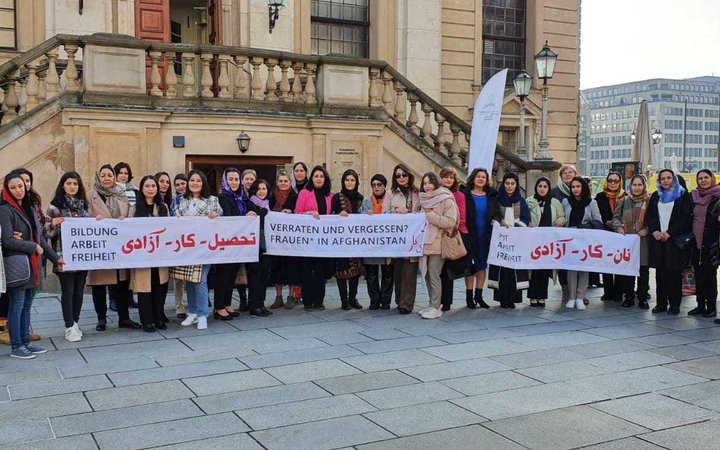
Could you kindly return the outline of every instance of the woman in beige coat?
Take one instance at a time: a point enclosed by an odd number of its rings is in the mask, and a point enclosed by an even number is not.
[[[167,267],[158,268],[139,268],[131,270],[131,279],[130,288],[138,294],[138,306],[141,322],[145,332],[154,332],[158,329],[163,331],[167,328],[165,324],[166,318],[164,312],[164,305],[168,289],[169,271]],[[169,217],[169,211],[159,191],[157,180],[152,175],[144,176],[139,185],[139,193],[135,206],[131,208],[130,217]]]
[[[118,328],[140,329],[140,325],[129,318],[129,304],[131,295],[129,290],[128,271],[124,269],[107,269],[105,270],[94,270],[89,272],[87,285],[91,286],[93,301],[98,320],[96,331],[105,331],[107,322],[107,290],[116,299],[118,318]],[[113,218],[122,220],[128,216],[129,204],[124,192],[120,189],[116,182],[113,167],[108,164],[102,166],[96,174],[94,188],[90,191],[88,213],[99,221],[105,218]]]
[[[426,269],[425,279],[430,300],[429,306],[421,311],[420,315],[425,319],[435,319],[442,316],[441,303],[441,294],[442,290],[441,273],[444,262],[442,258],[442,239],[446,231],[450,232],[458,225],[459,213],[458,207],[453,194],[447,189],[443,187],[434,172],[428,172],[423,177],[421,183],[422,191],[419,195],[420,203],[426,215],[428,224],[426,230],[423,252],[425,261]]]

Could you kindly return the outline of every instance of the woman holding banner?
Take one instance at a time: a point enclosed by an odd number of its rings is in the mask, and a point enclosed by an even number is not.
[[[116,302],[119,328],[140,329],[141,325],[131,320],[129,314],[129,307],[132,294],[129,289],[129,274],[127,269],[90,270],[87,283],[92,289],[93,301],[98,320],[96,331],[105,331],[107,322],[107,301],[106,296],[109,292]],[[88,213],[98,220],[109,218],[122,220],[128,216],[129,210],[128,199],[124,191],[116,182],[114,168],[108,164],[104,164],[96,174],[94,187],[91,191],[88,198],[89,204]]]
[[[167,266],[158,268],[136,268],[131,270],[131,289],[138,294],[138,306],[141,323],[145,332],[153,332],[166,329],[164,307],[168,289],[169,276]],[[148,175],[141,179],[139,186],[139,194],[135,206],[130,208],[130,217],[169,217],[169,210],[159,189],[158,183],[154,176]]]
[[[171,216],[175,216],[175,214],[177,207],[187,188],[187,178],[185,174],[179,173],[173,178],[173,185],[175,189],[175,193],[170,208],[170,212]],[[176,308],[176,317],[181,320],[184,320],[187,316],[186,311],[186,307],[183,301],[184,287],[184,280],[175,279],[174,282],[174,292]]]
[[[493,219],[498,222],[504,227],[526,227],[530,224],[531,218],[527,203],[520,193],[519,177],[515,173],[509,172],[503,176],[503,182],[498,191],[497,197],[499,206]],[[527,289],[529,285],[528,271],[490,265],[488,286],[494,290],[494,299],[500,303],[502,308],[515,308],[515,303],[522,303],[522,290]]]
[[[358,309],[363,309],[357,299],[359,279],[363,272],[361,263],[359,258],[335,258],[335,276],[341,301],[341,307],[343,310]],[[340,192],[335,194],[332,199],[331,206],[331,213],[340,215],[345,217],[350,214],[355,214],[359,213],[362,207],[363,197],[359,192],[359,176],[354,170],[348,169],[343,174],[341,180],[342,187]]]
[[[391,192],[385,195],[383,202],[383,213],[405,214],[419,212],[421,207],[417,188],[414,182],[414,176],[406,165],[398,164],[393,170],[393,177],[391,185]],[[392,258],[393,274],[395,285],[395,296],[399,314],[403,315],[410,314],[414,306],[416,294],[418,263],[418,258]]]
[[[651,312],[655,313],[666,312],[671,315],[678,315],[682,297],[681,285],[682,281],[682,272],[689,264],[691,250],[693,243],[693,205],[692,198],[682,186],[676,174],[671,169],[663,169],[658,173],[657,189],[650,198],[647,215],[648,231],[651,236],[649,240],[649,264],[656,269],[656,305]]]
[[[363,263],[365,270],[365,276],[368,294],[370,298],[369,310],[374,310],[381,309],[389,311],[393,288],[393,266],[386,264],[387,258],[364,258]],[[371,195],[364,198],[361,212],[367,214],[382,214],[383,201],[386,195],[387,180],[385,176],[381,174],[375,174],[371,179],[371,186],[372,190]]]
[[[171,180],[169,174],[166,172],[162,171],[155,174],[154,176],[157,181],[160,194],[164,203],[165,203],[169,210],[173,200],[173,197],[171,185]]]
[[[80,175],[75,172],[66,172],[61,178],[56,189],[55,195],[48,208],[47,215],[49,219],[45,227],[45,234],[47,239],[56,243],[55,247],[59,250],[57,255],[62,256],[61,225],[66,217],[89,217],[88,211],[88,203],[85,189]],[[62,313],[65,324],[65,339],[71,342],[81,341],[83,334],[78,324],[83,301],[83,295],[88,271],[57,272],[61,290],[61,305]]]
[[[474,309],[478,307],[488,309],[489,305],[483,300],[482,292],[485,282],[489,247],[492,231],[492,219],[495,215],[498,207],[497,198],[497,192],[491,186],[491,180],[488,171],[482,168],[476,168],[470,174],[467,181],[465,196],[466,196],[466,223],[468,230],[468,237],[471,245],[465,248],[472,257],[472,269],[473,275],[465,279],[466,289],[466,299],[467,307]]]
[[[299,194],[295,210],[295,214],[308,214],[319,220],[321,215],[331,214],[332,205],[331,181],[328,173],[323,167],[318,165],[313,168],[310,174],[310,180]],[[326,281],[332,274],[334,268],[331,260],[324,258],[311,258],[304,258],[302,263],[303,281],[301,285],[303,302],[305,310],[325,310],[324,302]]]
[[[720,214],[720,208],[717,203],[720,198],[720,186],[716,184],[716,179],[714,173],[708,169],[703,169],[697,172],[696,179],[698,188],[691,193],[694,204],[693,217],[693,232],[695,239],[692,254],[692,263],[695,270],[697,307],[687,313],[690,315],[701,315],[705,317],[716,317],[717,283],[717,266],[720,261],[720,248],[718,248],[718,236],[720,232],[718,221]]]
[[[575,176],[570,183],[570,188],[571,196],[562,201],[565,214],[566,222],[566,227],[590,229],[603,229],[602,219],[596,202],[592,198],[590,189],[588,183],[581,177]],[[571,271],[567,270],[567,281],[568,299],[565,304],[566,308],[576,308],[580,310],[585,310],[585,305],[583,300],[588,284],[588,272],[576,271]]]
[[[551,196],[562,203],[563,201],[571,196],[570,185],[574,177],[578,176],[577,169],[572,165],[567,164],[562,166],[559,171],[560,181],[551,191]],[[563,270],[558,270],[557,272],[562,291],[562,301],[565,302],[569,301],[568,294],[567,271]]]
[[[442,257],[442,241],[446,232],[453,230],[458,222],[459,214],[456,202],[451,192],[442,186],[434,172],[427,172],[421,180],[422,191],[419,195],[420,203],[426,215],[427,225],[423,250],[424,264],[426,273],[425,279],[430,301],[429,306],[418,312],[423,319],[434,319],[442,317],[441,302],[442,286],[441,277],[444,261]]]
[[[606,177],[602,192],[598,193],[595,198],[602,218],[604,229],[608,231],[614,231],[613,223],[613,218],[615,211],[625,196],[621,175],[615,172],[610,172]],[[613,300],[618,302],[622,300],[622,293],[620,290],[619,281],[615,280],[621,276],[610,274],[603,274],[602,281],[604,293],[600,300],[606,301]]]
[[[207,179],[202,171],[191,170],[188,176],[188,184],[187,189],[177,208],[176,217],[191,216],[205,216],[213,220],[224,213],[217,198],[211,195]],[[189,313],[181,325],[186,327],[197,323],[197,329],[202,330],[207,328],[208,302],[209,292],[208,294],[207,278],[210,266],[206,264],[198,266],[188,266],[188,275],[185,281],[185,287],[187,294],[188,309]]]
[[[564,211],[561,202],[551,196],[551,184],[549,179],[545,177],[541,177],[536,180],[534,191],[534,195],[526,199],[531,218],[529,227],[562,227],[565,223]],[[530,281],[528,295],[531,307],[545,307],[545,302],[548,297],[548,282],[552,275],[552,270],[533,270],[530,275]]]
[[[258,262],[246,264],[248,275],[248,286],[249,314],[255,316],[268,316],[273,314],[269,311],[265,307],[266,286],[267,287],[275,257],[264,254],[267,248],[265,242],[264,221],[270,207],[269,192],[269,184],[263,179],[257,179],[252,185],[249,190],[249,206],[250,210],[247,215],[256,215],[260,217],[259,240],[259,258]]]
[[[285,305],[285,309],[292,309],[301,299],[294,297],[294,292],[301,282],[301,280],[298,274],[299,260],[294,257],[284,257],[282,258],[276,258],[276,263],[272,275],[273,283],[275,284],[276,298],[274,303],[269,307],[272,309],[283,307],[283,285],[288,285],[289,290]],[[297,194],[292,188],[290,178],[286,170],[280,170],[277,174],[275,187],[270,198],[270,210],[276,212],[291,213],[294,211],[297,200]]]
[[[646,217],[649,199],[650,197],[647,191],[647,181],[643,175],[634,175],[630,182],[630,191],[623,199],[615,210],[613,221],[614,230],[621,234],[637,234],[640,239],[640,266],[637,287],[637,294],[638,304],[641,309],[649,309],[647,298],[649,287],[648,242],[647,236],[648,232]],[[618,294],[625,296],[621,306],[630,307],[634,305],[634,299],[636,295],[634,291],[635,283],[635,278],[630,276],[616,276]]]

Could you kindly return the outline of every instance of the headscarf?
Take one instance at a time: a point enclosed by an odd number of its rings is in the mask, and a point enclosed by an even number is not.
[[[382,208],[383,198],[387,194],[386,190],[382,197],[377,197],[373,192],[371,196],[371,201],[373,208],[373,212],[376,214],[382,214]],[[371,184],[376,181],[380,182],[387,189],[387,181],[386,177],[381,174],[375,174],[371,179]]]
[[[638,178],[642,180],[644,187],[643,192],[638,196],[632,195],[632,190],[628,191],[627,195],[631,198],[634,203],[645,201],[649,200],[649,196],[647,188],[647,180],[645,176],[640,174],[637,174],[632,177],[630,181],[630,185],[631,187],[636,178]]]
[[[587,183],[582,177],[576,176],[571,180],[570,187],[574,181],[580,182],[582,187],[580,199],[576,199],[574,195],[569,196],[568,201],[571,207],[571,213],[568,222],[569,226],[576,226],[581,225],[585,214],[585,209],[592,201],[590,188]]]
[[[240,183],[237,191],[232,191],[227,180],[227,176],[228,172],[233,172],[237,173],[237,169],[226,169],[223,174],[221,184],[221,189],[222,193],[231,198],[234,199],[237,206],[240,212],[240,215],[243,216],[247,213],[247,209],[245,193],[242,184],[242,176],[240,179]]]
[[[6,176],[6,178],[2,192],[2,199],[26,219],[31,226],[30,228],[31,232],[30,240],[39,246],[39,239],[37,225],[32,207],[29,202],[24,202],[18,203],[7,187],[9,179]],[[33,275],[34,285],[38,286],[40,282],[39,258],[36,252],[28,256],[31,266]],[[15,175],[10,175],[10,179],[16,177],[22,180],[18,173]]]
[[[611,211],[614,212],[617,206],[625,194],[625,192],[622,187],[623,177],[619,174],[615,172],[610,172],[606,177],[603,186],[603,191],[607,199],[608,199]],[[620,182],[618,184],[618,191],[613,191],[609,190],[608,180],[610,176],[616,176],[620,178]]]
[[[98,194],[102,197],[107,208],[110,213],[112,218],[118,218],[122,213],[121,204],[126,203],[127,199],[126,195],[117,182],[114,182],[113,186],[109,188],[104,188],[100,179],[100,170],[95,175],[95,183],[94,188]]]
[[[630,191],[628,191],[627,196],[629,203],[631,207],[623,209],[622,220],[626,230],[626,232],[634,231],[636,233],[644,228],[644,221],[647,209],[649,197],[647,189],[647,179],[642,174],[636,174],[630,180]],[[640,179],[642,182],[644,187],[643,192],[639,195],[632,194],[632,185],[636,179]]]
[[[711,177],[711,186],[705,190],[699,187],[691,193],[694,204],[693,232],[695,236],[697,249],[701,249],[703,240],[706,217],[709,204],[714,200],[720,198],[720,187],[717,183],[714,173],[708,169],[703,169],[698,171],[696,177],[703,172],[707,174]]]
[[[363,195],[359,193],[359,187],[360,181],[357,172],[352,169],[348,169],[342,174],[341,181],[341,194],[349,200],[352,210],[351,212],[355,213],[359,212],[362,205],[363,199]],[[350,190],[346,189],[345,184],[345,180],[347,176],[352,176],[355,178],[356,182],[354,189]]]
[[[521,201],[522,197],[520,193],[520,188],[519,177],[515,173],[509,172],[503,176],[502,184],[499,188],[497,198],[499,204],[504,207],[510,207],[517,203]],[[514,192],[510,195],[506,192],[504,184],[507,179],[513,179],[516,183],[516,188]]]
[[[534,188],[534,197],[542,211],[539,225],[544,226],[548,226],[552,225],[552,209],[551,182],[547,177],[541,176],[536,181]],[[538,186],[540,182],[546,182],[548,186],[548,193],[544,196],[540,196],[538,192]]]
[[[658,174],[658,178],[656,182],[656,189],[659,195],[659,199],[660,203],[669,203],[673,202],[679,198],[685,190],[681,185],[676,174],[672,170],[668,169],[662,169]],[[665,191],[660,182],[660,175],[664,172],[670,172],[673,177],[673,181],[671,187]]]

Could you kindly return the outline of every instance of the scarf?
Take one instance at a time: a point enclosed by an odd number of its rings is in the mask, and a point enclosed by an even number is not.
[[[359,187],[359,175],[353,169],[347,169],[343,174],[341,178],[342,182],[341,183],[342,185],[341,194],[350,202],[351,210],[347,212],[351,213],[358,213],[362,206],[363,199],[363,195],[359,193],[358,189]],[[355,189],[351,190],[346,189],[344,181],[348,175],[352,175],[356,181]]]
[[[452,199],[454,202],[454,196],[447,188],[441,187],[429,192],[420,192],[419,196],[420,200],[420,204],[423,209],[431,209],[447,199]]]
[[[259,207],[264,209],[269,210],[269,199],[266,197],[265,199],[261,199],[255,195],[254,195],[250,197],[250,201],[255,205]]]
[[[301,190],[305,188],[308,182],[308,178],[307,178],[301,182],[294,181],[294,188],[297,193],[301,192]]]
[[[283,190],[278,189],[276,186],[273,192],[273,196],[275,203],[272,209],[273,211],[280,212],[284,209],[284,207],[287,202],[290,195],[291,189]]]
[[[656,185],[656,189],[659,195],[659,199],[660,203],[670,203],[676,200],[681,197],[682,193],[685,191],[680,184],[676,175],[673,172],[673,183],[671,187],[667,190],[663,189],[659,180],[659,175]]]
[[[318,209],[318,214],[323,215],[328,214],[326,198],[321,189],[311,189],[315,197]]]
[[[614,213],[619,203],[622,199],[626,192],[621,187],[615,192],[609,190],[607,180],[605,180],[603,187],[603,191],[607,199],[608,199],[611,211]]]
[[[227,171],[223,175],[221,183],[221,192],[227,196],[235,200],[235,202],[240,212],[240,216],[246,215],[247,211],[246,197],[243,189],[241,185],[236,192],[231,190],[227,181]]]
[[[552,226],[552,200],[551,191],[549,188],[547,195],[543,196],[539,196],[537,188],[539,183],[543,181],[547,183],[548,186],[550,186],[550,180],[546,177],[541,177],[536,181],[534,191],[536,192],[533,196],[538,203],[538,205],[542,210],[540,221],[538,225],[543,227],[548,226]]]
[[[104,188],[100,180],[100,172],[96,172],[94,189],[102,198],[110,214],[110,218],[116,218],[122,215],[122,210],[121,205],[128,202],[128,200],[125,192],[116,182],[111,188]]]
[[[374,214],[381,214],[382,212],[383,203],[384,195],[380,198],[376,197],[373,193],[371,196],[372,205]]]
[[[590,190],[586,181],[580,177],[574,177],[572,181],[580,181],[582,188],[580,199],[577,199],[573,196],[568,197],[568,201],[571,207],[571,213],[568,222],[568,226],[575,227],[581,225],[585,214],[585,209],[592,201]]]
[[[87,217],[89,216],[85,208],[85,202],[81,199],[75,197],[71,197],[65,196],[64,201],[60,209],[60,211],[63,217]]]
[[[696,245],[698,249],[702,249],[703,236],[708,206],[713,200],[720,199],[720,185],[714,185],[704,190],[699,188],[691,192],[694,203],[693,233],[696,241]],[[714,175],[712,177],[714,181]]]
[[[561,181],[557,186],[560,191],[563,195],[564,197],[568,198],[572,197],[571,191],[570,190],[570,186]]]
[[[28,211],[20,204],[18,204],[16,200],[7,189],[2,189],[2,199],[18,212],[21,216],[25,218],[30,225],[30,230],[31,234],[30,239],[34,243],[39,245],[39,241],[36,222],[33,211]],[[39,257],[36,252],[31,255],[28,255],[32,270],[34,285],[39,287],[40,283]]]

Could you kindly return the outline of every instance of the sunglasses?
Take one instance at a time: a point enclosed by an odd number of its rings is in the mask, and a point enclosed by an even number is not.
[[[618,179],[610,179],[609,178],[608,183],[620,183],[620,180]]]
[[[409,175],[406,173],[397,173],[395,176],[396,179],[399,179],[408,178]]]
[[[382,183],[378,182],[375,182],[371,183],[371,186],[374,187],[382,187],[383,185]]]

